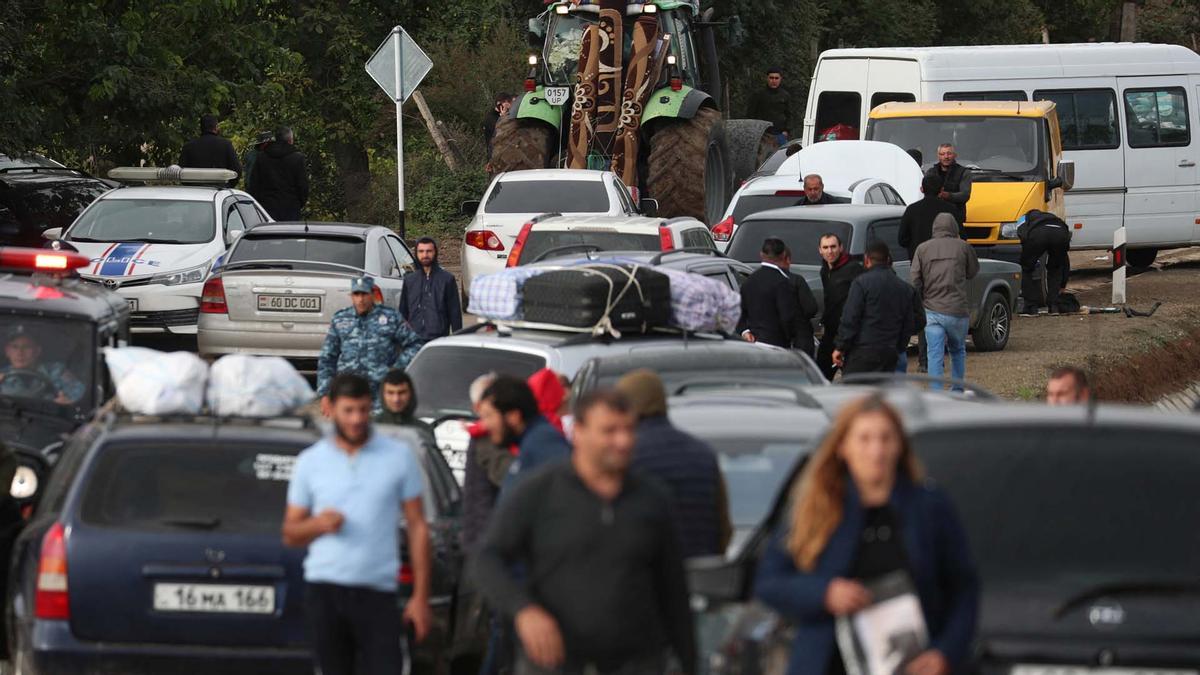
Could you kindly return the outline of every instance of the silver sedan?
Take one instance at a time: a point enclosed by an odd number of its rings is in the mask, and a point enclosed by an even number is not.
[[[199,319],[198,348],[202,356],[236,353],[277,356],[295,360],[302,369],[311,369],[321,350],[333,313],[350,305],[349,290],[351,279],[366,274],[376,279],[376,300],[391,307],[398,306],[404,274],[414,269],[415,261],[406,244],[387,227],[340,223],[273,223],[256,226],[242,236],[204,286]]]

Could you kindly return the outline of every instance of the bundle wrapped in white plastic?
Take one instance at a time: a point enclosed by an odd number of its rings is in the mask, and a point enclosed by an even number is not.
[[[280,416],[312,400],[315,394],[306,379],[287,361],[280,357],[261,357],[239,354],[222,356],[211,367],[208,380],[208,404],[212,414],[219,416],[268,417]]]
[[[116,387],[117,395],[123,407],[131,412],[147,415],[182,414],[199,414],[203,408],[206,381],[208,373],[207,364],[195,354],[187,352],[168,353],[141,347],[105,348],[105,360]]]
[[[671,310],[671,323],[676,327],[691,331],[734,333],[741,316],[741,295],[726,284],[699,274],[664,267],[654,268],[670,278]]]

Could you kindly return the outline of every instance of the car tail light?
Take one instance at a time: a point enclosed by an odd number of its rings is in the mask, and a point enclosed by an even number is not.
[[[0,268],[32,272],[65,273],[89,265],[91,260],[86,256],[72,251],[55,251],[43,249],[12,247],[0,247]]]
[[[227,313],[227,308],[226,299],[223,287],[223,280],[219,277],[214,277],[206,281],[202,290],[200,306],[200,312],[205,313],[223,314]]]
[[[67,563],[65,539],[65,530],[62,524],[56,522],[43,537],[39,562],[35,594],[35,616],[39,619],[64,620],[69,619]]]
[[[486,251],[504,251],[505,247],[497,235],[492,230],[473,230],[467,232],[465,238],[465,243],[469,246]]]
[[[374,286],[372,292],[372,296],[376,304],[382,304],[384,301],[384,297],[382,292],[379,286]]]
[[[775,192],[775,196],[794,197],[802,197],[806,195],[805,190],[779,190]]]
[[[732,235],[735,223],[732,215],[713,226],[711,233],[715,241],[725,242],[729,241]]]
[[[659,230],[660,242],[660,247],[661,251],[669,251],[674,249],[674,243],[672,233],[668,227],[660,226]]]
[[[513,267],[517,266],[526,241],[533,225],[533,220],[525,223],[519,233],[517,238],[514,242],[506,263],[506,267]]]

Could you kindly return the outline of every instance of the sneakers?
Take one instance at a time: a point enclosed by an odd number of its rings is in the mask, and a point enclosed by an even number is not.
[[[1029,317],[1035,317],[1039,315],[1040,307],[1032,305],[1023,304],[1018,316]]]

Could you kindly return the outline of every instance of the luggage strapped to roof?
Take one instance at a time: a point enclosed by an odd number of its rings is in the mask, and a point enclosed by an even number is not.
[[[627,266],[608,263],[590,263],[585,266],[558,266],[544,269],[548,271],[570,271],[600,278],[608,285],[608,291],[605,310],[596,324],[590,327],[576,327],[545,323],[524,321],[516,322],[503,322],[515,326],[538,329],[558,330],[572,332],[589,333],[593,335],[607,334],[619,339],[622,334],[612,322],[612,312],[631,289],[635,291],[642,302],[646,303],[646,297],[640,284],[636,277],[639,269],[645,269],[658,273],[654,268],[632,263]],[[596,268],[615,270],[625,278],[620,290],[616,290],[616,282],[608,275],[599,272]],[[653,327],[643,322],[641,333]]]

